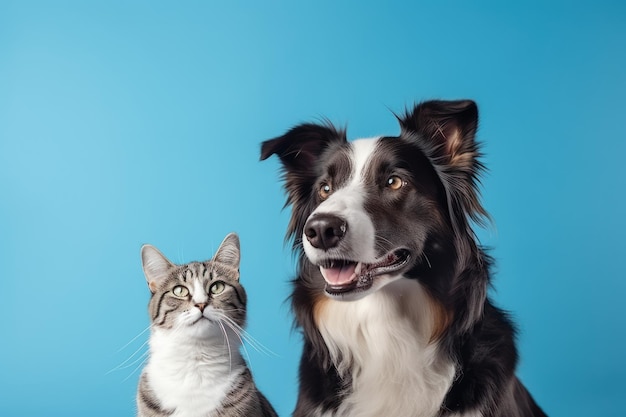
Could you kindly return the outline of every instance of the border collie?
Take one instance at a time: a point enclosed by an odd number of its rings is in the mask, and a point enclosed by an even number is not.
[[[506,313],[494,306],[487,296],[492,261],[479,244],[471,225],[484,223],[489,217],[479,201],[478,177],[483,168],[475,136],[478,119],[477,105],[472,101],[425,101],[398,118],[402,133],[397,137],[378,137],[347,142],[345,131],[328,124],[300,124],[283,135],[262,143],[261,160],[276,154],[282,162],[285,186],[292,213],[286,237],[293,239],[299,263],[291,301],[298,325],[303,331],[304,343],[299,370],[299,394],[294,417],[444,417],[520,417],[545,415],[515,375],[517,357],[514,326]]]

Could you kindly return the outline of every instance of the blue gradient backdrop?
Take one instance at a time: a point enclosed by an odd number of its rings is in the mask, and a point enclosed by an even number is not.
[[[140,268],[139,245],[151,242],[177,262],[208,258],[228,231],[238,231],[243,242],[242,278],[250,294],[249,332],[275,354],[267,355],[246,347],[257,382],[284,417],[295,404],[300,338],[293,332],[287,299],[294,260],[282,241],[288,217],[278,179],[278,161],[258,162],[259,143],[299,122],[325,117],[348,128],[350,138],[400,131],[391,111],[401,111],[412,102],[432,98],[474,98],[481,109],[480,139],[484,142],[489,173],[484,180],[484,201],[496,225],[480,232],[481,241],[492,248],[498,263],[494,295],[498,304],[512,311],[520,326],[521,378],[551,416],[623,416],[626,367],[624,356],[626,275],[624,271],[626,114],[626,8],[623,2],[370,2],[64,1],[0,1],[0,25],[0,416],[131,416],[134,412],[134,394],[146,339],[148,291]]]

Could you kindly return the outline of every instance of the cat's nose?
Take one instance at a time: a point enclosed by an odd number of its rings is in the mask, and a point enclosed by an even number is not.
[[[196,307],[202,312],[203,312],[207,305],[207,303],[197,303],[199,304],[195,304],[195,308]]]

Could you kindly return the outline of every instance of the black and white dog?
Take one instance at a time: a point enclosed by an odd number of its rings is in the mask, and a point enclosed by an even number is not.
[[[328,124],[302,124],[262,144],[261,160],[277,154],[283,164],[285,185],[292,214],[287,233],[299,255],[298,275],[294,282],[292,306],[304,336],[304,350],[301,359],[299,396],[294,416],[331,417],[409,417],[418,416],[513,417],[545,415],[515,375],[517,358],[513,325],[505,313],[494,306],[487,297],[491,260],[478,243],[470,224],[486,220],[487,214],[480,203],[477,182],[482,167],[476,136],[478,109],[473,101],[427,101],[398,118],[402,129],[399,137],[378,137],[347,142],[346,133]]]

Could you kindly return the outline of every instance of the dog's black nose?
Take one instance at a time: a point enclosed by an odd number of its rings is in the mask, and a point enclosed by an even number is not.
[[[336,216],[328,214],[318,214],[310,218],[305,225],[304,229],[304,233],[307,239],[314,248],[326,250],[335,247],[345,235],[347,230],[347,223],[342,219]]]

